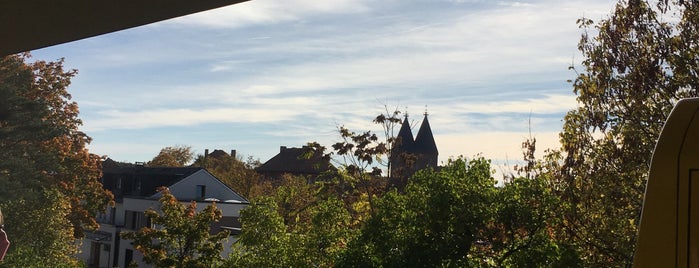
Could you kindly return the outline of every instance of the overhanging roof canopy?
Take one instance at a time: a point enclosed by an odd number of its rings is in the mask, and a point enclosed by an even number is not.
[[[32,50],[121,30],[225,6],[249,0],[1,0],[0,5],[0,56]]]

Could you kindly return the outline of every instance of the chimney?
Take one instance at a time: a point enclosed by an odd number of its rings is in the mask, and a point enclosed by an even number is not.
[[[209,153],[209,149],[205,149],[204,156],[204,158],[207,158]]]
[[[236,157],[236,150],[233,150],[233,148],[230,152],[230,156],[235,159]]]
[[[280,152],[282,152],[286,150],[288,148],[285,146],[280,146]]]

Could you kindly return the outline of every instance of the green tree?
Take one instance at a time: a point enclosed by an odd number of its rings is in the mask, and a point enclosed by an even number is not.
[[[310,224],[310,219],[309,208],[315,206],[320,199],[320,184],[308,184],[304,177],[296,176],[285,174],[280,179],[280,185],[276,187],[270,196],[273,197],[277,205],[279,215],[284,219],[284,224],[291,230],[296,230],[298,225]]]
[[[147,163],[148,166],[155,167],[183,167],[189,164],[194,158],[194,154],[190,146],[179,145],[181,146],[169,146],[162,149],[157,156]]]
[[[631,263],[641,205],[652,152],[665,119],[676,102],[681,98],[697,96],[698,81],[696,60],[699,56],[699,6],[696,1],[661,1],[654,5],[642,0],[619,1],[611,15],[597,23],[585,18],[578,20],[583,33],[578,47],[584,58],[573,83],[579,106],[565,115],[561,137],[562,152],[555,152],[549,157],[553,162],[562,161],[562,169],[551,174],[552,186],[564,202],[560,214],[564,218],[561,232],[578,247],[590,266],[623,266]]]
[[[309,183],[305,177],[287,174],[283,174],[278,181],[278,185],[264,194],[275,201],[278,215],[282,217],[284,224],[289,232],[305,232],[306,227],[312,225],[312,215],[318,206],[325,200],[337,198],[338,196],[335,191],[336,184],[332,182],[321,182]]]
[[[220,265],[222,260],[220,255],[223,249],[223,241],[227,239],[229,235],[228,231],[222,231],[217,234],[210,234],[210,225],[221,219],[222,215],[220,210],[213,204],[208,206],[200,212],[196,212],[196,204],[193,200],[189,205],[181,204],[166,188],[161,190],[160,207],[162,214],[154,210],[149,210],[144,213],[152,221],[153,227],[144,227],[135,232],[123,233],[122,238],[132,240],[135,249],[143,254],[145,262],[160,267],[216,267]]]
[[[416,173],[408,184],[403,195],[394,189],[375,201],[375,211],[362,228],[360,235],[350,243],[346,254],[341,259],[340,266],[381,266],[398,267],[413,266],[417,267],[445,265],[450,266],[463,266],[469,263],[468,257],[474,249],[480,233],[493,218],[493,204],[496,194],[495,181],[492,177],[489,161],[481,158],[468,161],[461,159],[451,160],[441,171],[425,170]]]
[[[548,186],[548,180],[540,176],[529,178],[515,178],[501,186],[496,187],[489,161],[482,158],[467,160],[460,158],[451,161],[439,171],[423,170],[414,175],[403,193],[393,190],[376,199],[374,212],[361,228],[359,234],[349,237],[347,248],[342,251],[336,264],[341,267],[428,267],[437,266],[460,267],[467,266],[490,267],[576,267],[581,263],[578,253],[572,245],[558,238],[552,230],[560,225],[554,208],[561,203]]]
[[[12,226],[8,231],[11,242],[11,251],[0,265],[2,267],[80,267],[78,262],[74,257],[78,250],[77,246],[65,245],[65,241],[74,241],[73,232],[70,228],[65,228],[71,224],[67,217],[70,212],[70,204],[64,196],[57,190],[47,190],[37,196],[30,196],[16,200],[9,201],[5,203],[4,215],[9,219],[16,218],[23,219],[19,221],[6,222]],[[41,239],[26,239],[29,237],[37,237]],[[10,225],[6,225],[7,229]]]
[[[232,253],[227,263],[228,267],[332,267],[339,256],[344,252],[348,240],[352,238],[353,232],[349,227],[351,218],[342,201],[336,197],[332,197],[314,204],[306,210],[310,219],[307,224],[291,225],[285,225],[283,217],[279,213],[278,201],[270,196],[262,196],[253,200],[250,206],[241,211],[242,231],[238,241],[234,244]]]
[[[355,233],[352,227],[350,213],[345,209],[343,201],[335,197],[331,197],[326,200],[320,202],[310,210],[311,220],[309,225],[304,229],[303,241],[304,239],[303,255],[306,261],[306,266],[311,267],[332,267],[339,258],[345,251],[347,242],[352,239]]]
[[[277,204],[273,198],[268,196],[262,196],[252,201],[249,206],[240,212],[240,221],[242,225],[242,230],[238,241],[233,245],[231,254],[226,264],[229,267],[292,267],[298,250],[294,250],[292,242],[298,241],[291,233],[287,233],[287,229],[282,218],[278,213],[278,209]]]
[[[497,189],[496,200],[492,203],[494,211],[494,218],[492,223],[488,224],[482,233],[481,241],[487,244],[479,257],[483,260],[492,260],[495,267],[577,267],[581,263],[577,252],[572,245],[557,237],[553,229],[560,227],[561,222],[555,210],[561,202],[548,185],[548,179],[543,176],[536,176],[531,178],[521,177],[513,178]]]
[[[82,237],[85,228],[91,229],[97,227],[94,216],[111,202],[113,197],[100,183],[100,157],[89,153],[86,146],[92,140],[79,129],[81,121],[78,117],[78,107],[67,91],[71,79],[78,71],[63,69],[63,60],[53,62],[37,61],[29,63],[29,54],[4,56],[0,61],[0,160],[0,203],[6,215],[5,222],[7,232],[13,243],[8,255],[14,254],[14,249],[30,249],[35,244],[51,244],[53,248],[35,248],[31,251],[35,256],[58,264],[63,257],[57,256],[56,252],[70,253],[76,249],[72,237]],[[44,222],[43,226],[59,235],[66,231],[73,236],[56,235],[39,236],[30,229],[22,229],[23,222]],[[59,210],[46,213],[47,206]]]

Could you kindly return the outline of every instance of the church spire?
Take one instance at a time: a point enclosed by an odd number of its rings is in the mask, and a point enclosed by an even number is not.
[[[407,113],[406,114],[404,120],[397,136],[397,141],[395,149],[405,151],[403,152],[412,150],[414,143],[413,135],[410,126]]]
[[[438,151],[428,119],[428,114],[429,113],[425,112],[423,120],[417,135],[415,139],[415,151],[424,154],[434,155],[438,155]]]
[[[415,139],[413,138],[407,114],[404,119],[400,130],[397,137],[397,141],[391,153],[390,160],[390,166],[389,181],[390,185],[398,187],[398,189],[402,189],[407,183],[408,178],[412,176],[417,171],[426,168],[438,168],[438,153],[436,145],[427,116],[427,112],[425,112],[423,121]]]

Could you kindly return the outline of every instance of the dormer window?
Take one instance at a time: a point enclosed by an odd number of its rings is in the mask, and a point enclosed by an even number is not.
[[[204,185],[196,185],[195,198],[196,199],[204,199],[206,194],[206,186]]]

